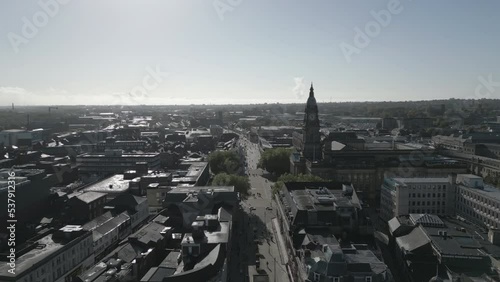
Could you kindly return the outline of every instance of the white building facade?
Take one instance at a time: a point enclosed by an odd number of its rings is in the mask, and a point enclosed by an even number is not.
[[[467,174],[469,175],[458,175],[456,180],[457,184],[457,202],[456,209],[457,215],[459,215],[465,219],[485,227],[492,228],[500,228],[500,190],[497,188],[483,183],[483,179],[478,176]]]
[[[481,226],[491,229],[500,228],[500,189],[484,183],[482,177],[470,174],[457,174],[459,175],[440,178],[385,178],[381,191],[381,204],[380,217],[385,220],[389,220],[393,217],[415,213],[432,214],[443,216],[457,216]]]
[[[454,215],[455,211],[455,189],[452,178],[447,177],[439,178],[385,178],[381,190],[381,205],[380,216],[385,220],[389,220],[395,216],[406,215],[413,213],[422,213],[433,214],[443,216],[450,215]]]
[[[94,263],[94,259],[92,241],[92,233],[87,231],[82,230],[80,226],[71,225],[67,225],[54,233],[46,235],[35,242],[37,246],[31,250],[17,258],[15,275],[10,275],[4,270],[3,265],[0,269],[0,281],[37,282],[59,282],[72,281],[72,278],[81,272],[91,267]]]

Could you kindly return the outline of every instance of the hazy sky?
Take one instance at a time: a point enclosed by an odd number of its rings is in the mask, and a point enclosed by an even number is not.
[[[473,97],[481,76],[485,78],[491,75],[495,87],[487,87],[491,99],[500,97],[500,1],[436,0],[365,1],[263,0],[165,0],[152,1],[97,0],[73,1],[40,0],[17,0],[0,2],[0,105],[21,104],[153,104],[306,102],[310,81],[314,82],[318,101],[411,100]],[[341,46],[347,46],[352,53],[346,56]],[[373,14],[382,10],[378,24]],[[367,28],[370,35],[358,35]],[[370,39],[368,44],[360,40],[364,36]],[[50,3],[46,9],[41,3]]]

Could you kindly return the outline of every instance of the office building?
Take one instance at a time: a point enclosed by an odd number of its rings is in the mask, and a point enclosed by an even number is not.
[[[350,244],[342,246],[334,236],[327,236],[307,234],[302,243],[298,252],[306,277],[305,281],[310,282],[332,282],[351,281],[374,282],[385,282],[394,281],[391,273],[386,264],[379,260],[366,244]]]
[[[80,226],[72,225],[68,225],[56,231],[49,230],[39,235],[32,240],[23,245],[19,245],[16,250],[15,274],[8,272],[9,267],[6,262],[2,262],[0,266],[0,281],[33,282],[61,282],[72,281],[72,278],[93,265],[94,259],[92,232],[83,230]],[[3,255],[1,259],[6,259]]]
[[[381,190],[380,217],[386,221],[396,216],[405,215],[412,213],[426,213],[440,215],[454,215],[455,211],[455,189],[452,180],[446,177],[440,178],[386,178],[382,186]]]
[[[423,213],[444,216],[458,216],[477,225],[492,229],[496,228],[500,228],[500,190],[493,186],[484,183],[482,178],[478,176],[469,174],[459,174],[440,178],[386,178],[382,187],[380,218],[387,220],[396,216],[406,215],[414,213]]]
[[[121,174],[128,170],[136,168],[137,163],[146,163],[149,170],[155,170],[160,168],[160,153],[125,153],[121,150],[108,150],[103,153],[89,153],[77,156],[76,160],[79,165],[79,175],[100,175]]]
[[[389,246],[392,250],[396,265],[396,269],[402,277],[406,277],[410,282],[425,281],[497,281],[499,277],[498,265],[500,257],[500,232],[496,230],[487,230],[466,220],[425,214],[411,214],[407,216],[395,217],[389,221]]]

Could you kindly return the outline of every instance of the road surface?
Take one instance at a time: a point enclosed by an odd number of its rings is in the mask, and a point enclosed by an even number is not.
[[[274,184],[263,177],[263,170],[256,168],[260,157],[260,151],[258,145],[251,142],[241,134],[239,144],[245,148],[247,165],[247,170],[251,187],[251,195],[245,200],[241,202],[243,212],[243,216],[240,220],[237,231],[240,237],[237,255],[239,256],[239,269],[242,273],[240,278],[246,275],[248,265],[255,265],[257,258],[256,253],[260,254],[260,268],[266,271],[269,276],[269,281],[274,281],[285,282],[290,281],[287,274],[285,265],[283,264],[272,223],[272,219],[276,217],[276,211],[271,196],[271,185]],[[237,281],[249,281],[241,279]],[[236,274],[230,276],[235,278]]]

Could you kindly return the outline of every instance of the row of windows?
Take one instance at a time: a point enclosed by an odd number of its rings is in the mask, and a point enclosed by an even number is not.
[[[436,214],[445,214],[445,210],[444,208],[440,209],[439,208],[437,209],[431,208],[433,209],[425,209],[415,208],[417,209],[410,208],[409,211],[409,213],[419,213]]]
[[[436,198],[436,195],[438,198],[442,197],[446,197],[446,194],[444,193],[426,193],[428,194],[422,193],[423,194],[417,193],[413,193],[411,194],[413,198],[417,198],[424,197],[431,198],[431,195],[434,198]]]
[[[494,207],[500,209],[500,202],[495,200],[489,199],[485,197],[472,192],[470,190],[466,189],[461,189],[460,191],[462,195],[464,195],[469,197],[473,199],[484,203]]]
[[[39,281],[43,282],[50,281],[54,281],[66,273],[91,254],[93,250],[89,249],[92,241],[92,237],[89,237],[73,247],[52,260],[50,264],[46,264],[41,266],[32,272],[25,278],[22,280],[25,282],[32,282]],[[52,269],[52,280],[50,273]]]
[[[427,201],[412,201],[411,203],[410,201],[410,206],[436,206],[434,205],[440,206],[442,204],[443,208],[445,205],[445,201]]]
[[[467,208],[476,210],[490,216],[492,216],[496,218],[500,218],[500,212],[495,211],[485,207],[469,201],[465,202],[461,201],[459,202],[464,203]],[[459,205],[459,210],[461,206],[464,210],[466,208],[461,205]]]
[[[326,280],[324,281],[331,282],[339,282],[341,281],[340,277],[334,277],[328,276]],[[314,275],[314,282],[321,281],[321,276],[320,274],[315,272]],[[366,276],[365,278],[365,282],[372,282],[372,277],[370,276]]]
[[[434,184],[425,184],[427,185],[421,184],[423,185],[418,184],[416,185],[411,185],[411,187],[413,190],[418,189],[431,189],[440,191],[442,190],[446,190],[446,185]]]
[[[466,205],[479,210],[480,211],[489,214],[498,214],[490,208],[489,207],[485,207],[486,204],[481,202],[479,202],[479,205],[476,201],[472,201],[465,198],[459,198],[458,201],[460,203],[466,204]]]
[[[483,216],[477,211],[472,208],[466,206],[460,205],[459,204],[458,209],[465,217],[466,217],[470,220],[472,220],[479,223],[479,224],[486,223],[497,228],[500,227],[500,221],[498,215],[495,218],[495,220],[493,220],[484,216]]]

